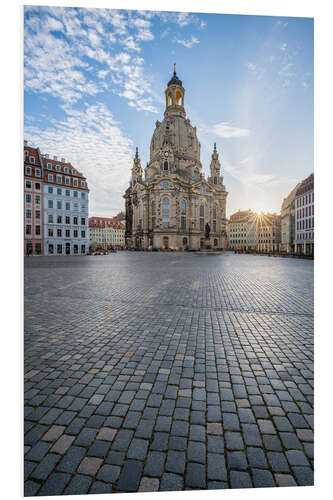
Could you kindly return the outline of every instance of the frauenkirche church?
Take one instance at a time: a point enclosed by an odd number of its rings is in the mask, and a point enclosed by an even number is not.
[[[196,132],[185,112],[184,101],[185,90],[175,70],[165,92],[166,98],[166,106],[163,122],[157,121],[150,145],[150,160],[145,169],[143,178],[143,171],[137,149],[133,164],[130,185],[124,194],[126,210],[126,248],[153,249],[198,250],[202,248],[222,249],[226,248],[226,202],[227,194],[221,173],[221,166],[215,144],[210,165],[210,176],[205,180],[200,159],[200,145]]]

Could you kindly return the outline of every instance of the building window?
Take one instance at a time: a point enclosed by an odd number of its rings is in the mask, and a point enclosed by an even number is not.
[[[56,182],[60,184],[62,183],[62,176],[61,175],[57,175],[56,178]]]
[[[73,235],[75,238],[78,237],[78,230],[74,230],[73,233]]]
[[[48,174],[48,180],[49,182],[53,182],[53,175],[52,174]]]
[[[78,254],[78,245],[76,244],[74,244],[74,254]]]
[[[48,193],[51,194],[53,193],[53,187],[50,187],[49,185],[48,189]]]
[[[78,211],[78,204],[76,201],[74,204],[74,210],[77,211]]]
[[[31,194],[26,194],[26,203],[31,203]]]
[[[83,245],[85,244],[81,245],[81,254],[85,254],[85,245]]]
[[[48,200],[48,208],[51,209],[53,208],[53,200]]]
[[[59,165],[55,165],[57,166],[55,167],[58,172],[61,171],[61,167]]]
[[[70,216],[66,216],[66,224],[70,224]]]
[[[181,216],[181,229],[186,229],[186,218],[185,216]]]
[[[35,183],[35,188],[36,190],[40,190],[41,185],[39,184],[41,183]]]
[[[35,217],[36,219],[40,219],[40,210],[36,210],[35,213]]]
[[[63,168],[64,173],[68,173],[68,168],[66,167]]]
[[[62,202],[61,201],[57,201],[57,209],[61,210],[62,208]]]
[[[31,181],[27,180],[26,183],[26,187],[27,189],[31,189],[32,185]]]
[[[181,213],[182,215],[186,215],[186,202],[185,200],[181,200]]]
[[[40,225],[36,225],[35,228],[35,233],[36,235],[40,235]]]
[[[81,181],[81,187],[85,187],[85,182],[83,181]]]
[[[71,190],[67,189],[65,191],[66,196],[70,196],[70,191]]]
[[[214,183],[216,186],[217,182],[217,177],[214,177]]]
[[[54,246],[53,244],[49,244],[48,247],[48,253],[52,255],[54,252]]]
[[[217,213],[216,209],[216,205],[214,205],[213,208],[213,219],[216,219],[216,211]]]
[[[70,230],[68,229],[66,229],[65,234],[66,238],[69,238],[70,236]]]
[[[85,225],[86,223],[86,219],[85,218],[81,218],[81,225]]]
[[[73,196],[76,198],[78,198],[78,192],[77,191],[73,191]]]
[[[34,157],[30,157],[30,159],[29,157],[30,163],[34,164],[35,162],[35,158]]]
[[[31,175],[31,167],[29,167],[27,166],[25,170],[27,175]]]
[[[49,214],[48,217],[48,223],[53,223],[53,215]]]
[[[69,177],[65,177],[65,183],[66,185],[70,185],[70,178]]]
[[[59,215],[57,217],[57,224],[61,224],[62,222],[62,217],[63,216]]]
[[[163,228],[168,228],[169,224],[169,216],[165,216],[167,215],[163,216],[162,221]]]
[[[169,185],[170,184],[166,181],[162,183],[162,188],[164,189],[168,189]]]
[[[62,237],[62,230],[61,229],[57,229],[57,237]]]
[[[204,186],[200,186],[200,192],[201,194],[205,194],[205,187]]]
[[[162,201],[162,211],[163,215],[169,215],[170,202],[169,198],[165,197]]]
[[[86,206],[85,205],[81,205],[81,211],[84,212],[86,211]]]
[[[68,202],[66,202],[66,210],[69,211],[70,211],[70,203]]]
[[[35,254],[37,255],[41,255],[41,243],[36,243],[35,246]]]
[[[73,186],[76,187],[78,186],[78,179],[73,179]]]
[[[61,188],[57,188],[57,193],[58,195],[62,195],[62,189]]]
[[[26,212],[26,218],[31,219],[32,215],[31,209],[27,209]]]
[[[154,215],[152,218],[152,228],[154,229],[156,226],[156,218]]]
[[[41,201],[40,195],[36,195],[35,198],[35,203],[39,205],[40,205],[40,199]]]
[[[164,171],[167,171],[168,169],[168,163],[166,160],[164,163]]]
[[[78,225],[78,217],[73,217],[73,223],[74,225]]]
[[[152,201],[152,206],[151,204],[152,208],[152,216],[155,216],[156,214],[156,202],[154,201]]]
[[[214,239],[214,246],[217,246],[218,244],[218,240],[216,239]]]
[[[81,198],[84,199],[86,198],[86,195],[83,191],[81,194]]]
[[[62,244],[57,244],[57,254],[62,254]]]
[[[185,236],[183,239],[183,246],[186,246],[187,244],[187,239]]]
[[[213,220],[213,231],[215,234],[216,230],[216,220]]]
[[[54,234],[53,229],[54,228],[48,228],[48,235],[49,237],[53,237]]]
[[[70,253],[70,243],[66,243],[65,247],[66,251],[65,249],[66,252],[66,255],[69,255]]]
[[[81,232],[81,237],[84,238],[85,238],[85,232],[83,229]]]
[[[52,170],[52,164],[51,163],[47,163],[47,168],[48,170]]]

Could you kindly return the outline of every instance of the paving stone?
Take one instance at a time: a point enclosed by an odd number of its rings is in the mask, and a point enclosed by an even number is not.
[[[151,492],[158,491],[160,482],[158,479],[154,478],[146,477],[142,477],[138,491],[141,492]]]
[[[43,441],[56,441],[64,432],[66,428],[65,426],[53,425],[44,435],[42,438]]]
[[[276,472],[289,472],[290,470],[289,466],[284,454],[283,453],[273,452],[268,452],[267,454],[268,460],[270,464],[273,471]]]
[[[183,477],[172,473],[164,473],[161,479],[160,487],[160,491],[179,491],[183,489]]]
[[[87,493],[92,482],[92,479],[88,476],[77,474],[71,480],[64,492],[65,495],[85,494]]]
[[[87,454],[89,456],[99,457],[103,458],[106,457],[110,447],[110,443],[106,441],[95,440],[91,446],[89,448]]]
[[[37,492],[40,487],[40,484],[30,480],[24,483],[24,496],[35,496]]]
[[[80,446],[89,446],[90,444],[94,439],[97,434],[98,431],[95,429],[84,428],[79,434],[76,439],[74,444]]]
[[[176,473],[183,474],[185,469],[185,452],[171,450],[171,451],[168,452],[167,457],[166,465],[165,467],[167,472],[171,472]]]
[[[143,460],[145,457],[147,452],[148,446],[148,440],[138,439],[133,439],[129,447],[127,455],[130,458],[139,460]]]
[[[248,488],[252,487],[252,484],[250,476],[247,472],[242,472],[234,470],[230,471],[230,482],[231,488]]]
[[[295,480],[292,475],[288,474],[279,474],[277,473],[273,476],[275,476],[275,480],[278,486],[282,487],[286,487],[297,486],[297,484]]]
[[[128,448],[133,436],[134,432],[130,430],[121,429],[118,432],[115,439],[113,440],[112,447],[113,450],[122,451],[127,451]]]
[[[228,452],[227,455],[228,468],[231,469],[242,469],[244,470],[248,468],[248,465],[245,453],[240,451],[236,451],[234,452]]]
[[[149,476],[157,477],[161,477],[164,469],[164,465],[166,458],[166,454],[160,452],[150,451],[148,454],[145,466],[144,473],[145,474]]]
[[[207,474],[208,480],[212,480],[227,481],[227,471],[224,456],[218,454],[208,453],[207,458]]]
[[[280,435],[281,440],[283,444],[286,449],[302,449],[302,445],[297,437],[294,433],[291,433],[281,432]]]
[[[106,441],[112,442],[117,432],[117,430],[112,428],[106,427],[102,427],[99,431],[97,435],[97,439],[101,440]]]
[[[139,461],[131,460],[127,460],[121,470],[120,476],[117,485],[117,490],[126,492],[137,491],[140,483],[143,467],[143,463]]]
[[[252,476],[253,484],[255,488],[265,488],[274,487],[275,483],[274,478],[271,472],[267,470],[257,469],[253,468],[255,469],[252,469]]]
[[[204,442],[206,439],[206,431],[204,426],[194,425],[196,424],[191,424],[190,428],[190,432],[189,439],[193,441],[200,441]]]
[[[206,460],[206,448],[204,444],[200,442],[197,442],[189,441],[187,451],[187,457],[188,461],[193,462],[198,462],[204,464],[205,464]]]
[[[97,479],[101,480],[108,483],[114,483],[117,479],[119,475],[121,469],[119,466],[109,465],[103,465],[99,470],[97,475]]]
[[[303,467],[293,466],[292,469],[298,485],[301,486],[310,486],[314,485],[314,479],[313,470],[309,467]]]
[[[61,461],[57,467],[57,471],[58,470],[62,472],[74,473],[86,452],[85,448],[80,447],[76,446],[72,446],[63,457]]]
[[[264,435],[263,438],[264,447],[266,450],[275,451],[281,451],[282,449],[281,441],[280,440],[277,436],[271,435]]]
[[[43,442],[39,442],[34,446],[33,446],[29,452],[25,455],[25,459],[27,460],[38,461],[42,460],[42,459],[49,450],[52,444]]]
[[[48,478],[42,486],[39,491],[39,495],[41,496],[60,495],[70,480],[72,475],[68,474],[53,472]]]
[[[51,452],[60,453],[60,454],[64,454],[72,444],[75,439],[75,436],[68,436],[70,435],[63,434],[55,443],[51,449]]]
[[[231,432],[227,431],[224,436],[225,438],[226,447],[230,450],[241,450],[245,447],[244,446],[243,440],[241,434],[238,432]]]
[[[104,461],[100,458],[90,457],[85,457],[81,463],[78,469],[78,473],[86,474],[94,477],[101,466],[103,462]]]
[[[312,430],[306,429],[296,429],[296,431],[298,438],[302,441],[307,441],[312,442],[314,439],[314,435]]]
[[[89,490],[89,494],[96,494],[111,493],[113,492],[113,488],[111,483],[108,484],[104,482],[100,481],[94,481],[91,486]]]
[[[185,482],[185,486],[193,488],[198,488],[202,489],[206,488],[206,472],[204,466],[197,463],[188,462],[186,469]]]

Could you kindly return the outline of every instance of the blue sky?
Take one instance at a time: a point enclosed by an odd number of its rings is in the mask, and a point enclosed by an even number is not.
[[[177,62],[177,73],[186,89],[185,107],[201,143],[201,159],[207,174],[213,145],[217,143],[225,184],[228,192],[227,215],[239,209],[267,210],[279,212],[282,200],[297,182],[313,172],[313,19],[299,18],[137,11],[25,6],[25,46],[24,50],[25,72],[25,138],[46,153],[70,160],[87,178],[90,189],[90,215],[113,216],[123,207],[122,195],[128,184],[135,146],[138,146],[143,167],[149,159],[149,147],[155,121],[164,118],[164,91],[172,73],[173,63]]]

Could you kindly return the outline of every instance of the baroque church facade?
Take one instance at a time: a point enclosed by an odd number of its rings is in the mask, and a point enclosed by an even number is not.
[[[226,202],[227,194],[221,173],[221,166],[215,143],[210,164],[210,176],[206,179],[203,173],[200,158],[200,143],[195,129],[186,115],[184,104],[185,90],[175,71],[165,91],[166,103],[163,122],[157,121],[150,145],[150,159],[143,173],[137,148],[132,168],[130,184],[124,195],[126,211],[126,229],[125,236],[127,248],[150,249],[198,250],[202,248],[222,249],[226,248]]]

